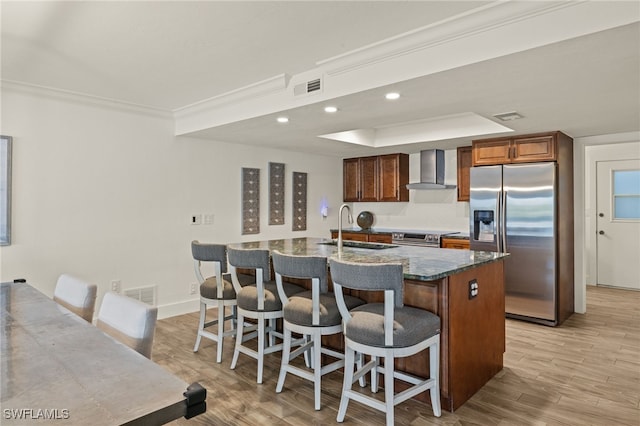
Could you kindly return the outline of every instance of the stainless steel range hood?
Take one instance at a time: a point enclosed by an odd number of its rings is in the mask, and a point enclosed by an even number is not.
[[[420,152],[420,182],[407,184],[407,189],[423,190],[430,189],[448,189],[455,188],[455,185],[444,185],[445,175],[445,162],[444,151],[439,149],[431,149],[429,150],[424,150]]]

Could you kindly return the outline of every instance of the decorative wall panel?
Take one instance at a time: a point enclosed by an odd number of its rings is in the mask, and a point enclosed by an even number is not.
[[[292,192],[293,198],[293,222],[292,231],[302,231],[307,229],[307,173],[293,172]]]
[[[284,212],[284,195],[285,177],[284,173],[286,164],[269,162],[269,225],[281,225],[285,223]]]
[[[260,169],[250,168],[242,168],[242,234],[258,234],[260,231],[260,199],[259,195],[260,187]]]

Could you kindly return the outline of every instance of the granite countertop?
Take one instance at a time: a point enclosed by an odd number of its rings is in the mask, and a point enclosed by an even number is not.
[[[403,263],[404,278],[421,281],[430,281],[439,279],[492,262],[499,261],[509,254],[480,251],[462,250],[451,250],[436,248],[382,244],[374,245],[389,247],[382,249],[375,249],[351,247],[344,247],[341,255],[336,246],[324,244],[333,240],[322,238],[295,238],[237,243],[227,244],[233,248],[260,248],[279,251],[285,254],[296,255],[312,255],[330,257],[353,262],[376,263]]]

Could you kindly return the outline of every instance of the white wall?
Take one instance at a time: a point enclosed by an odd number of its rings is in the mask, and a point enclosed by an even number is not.
[[[329,236],[330,225],[337,222],[337,208],[341,201],[342,163],[339,158],[317,156],[217,142],[174,137],[173,119],[170,115],[65,95],[3,87],[1,133],[14,137],[13,176],[12,245],[0,249],[0,278],[5,281],[21,277],[48,295],[52,294],[58,274],[66,272],[99,284],[98,304],[113,280],[121,280],[123,289],[157,284],[160,316],[197,310],[197,297],[189,293],[190,283],[195,282],[189,241],[228,242],[300,236]],[[261,168],[261,234],[241,237],[240,185],[242,167]],[[286,163],[286,225],[267,226],[267,169],[269,161]],[[308,231],[291,232],[291,175],[293,171],[308,172]],[[191,213],[214,213],[214,225],[189,225]],[[323,197],[330,207],[328,220],[323,220],[319,212]]]
[[[374,213],[374,227],[382,228],[426,230],[469,232],[469,202],[457,202],[457,188],[452,189],[424,190],[410,190],[410,202],[386,203],[353,203],[354,217],[360,212],[366,210]],[[457,150],[445,150],[445,184],[450,185],[457,185]],[[420,181],[420,153],[410,154],[410,172],[409,181],[412,183]]]

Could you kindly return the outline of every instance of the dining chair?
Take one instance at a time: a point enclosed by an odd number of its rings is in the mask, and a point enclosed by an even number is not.
[[[68,274],[61,274],[58,279],[54,291],[53,300],[62,306],[91,323],[93,319],[97,290],[97,285],[88,283],[80,279]]]
[[[115,339],[135,350],[146,357],[151,359],[151,354],[157,317],[157,308],[129,297],[112,292],[108,292],[103,297],[96,325],[101,330]]]
[[[282,344],[275,344],[275,337],[283,337],[276,329],[276,319],[283,317],[283,308],[276,284],[271,278],[269,249],[235,249],[228,247],[227,256],[233,284],[237,294],[237,332],[233,359],[230,367],[234,370],[241,352],[257,360],[258,364],[257,375],[257,383],[263,383],[264,355],[282,350]],[[255,282],[250,285],[242,286],[239,279],[238,268],[254,270],[255,274]],[[288,296],[304,291],[302,287],[289,283],[284,283],[284,292]],[[257,350],[242,344],[257,337]],[[254,325],[245,324],[245,318],[254,319],[258,323]],[[264,339],[268,336],[268,341]]]
[[[343,422],[348,404],[351,399],[386,413],[386,425],[390,426],[394,425],[394,406],[429,389],[434,416],[441,417],[439,381],[440,317],[425,310],[403,305],[403,290],[404,286],[402,265],[398,263],[374,264],[348,262],[332,258],[330,262],[331,276],[339,308],[344,324],[345,348],[345,368],[342,392],[337,418],[337,422]],[[394,358],[408,357],[429,348],[429,378],[425,379],[394,370]],[[346,304],[343,292],[345,288],[363,291],[384,291],[384,303],[368,303],[349,310]],[[385,399],[381,401],[371,396],[352,389],[352,383],[371,371],[371,389],[374,393],[378,391],[378,373],[384,373]],[[354,373],[353,367],[354,352],[370,355],[372,359]],[[394,378],[409,383],[409,388],[397,394],[394,391]],[[380,363],[380,357],[384,362],[384,367]]]
[[[287,373],[291,373],[314,383],[314,402],[315,410],[321,410],[321,377],[344,366],[344,353],[333,350],[322,346],[322,336],[342,333],[342,321],[335,297],[328,289],[328,263],[326,257],[316,256],[301,256],[285,255],[275,250],[271,253],[278,291],[283,304],[283,323],[284,339],[280,372],[276,389],[277,394],[282,391]],[[283,277],[311,280],[311,289],[287,297],[284,288]],[[308,351],[311,353],[311,370],[291,364],[291,360]],[[291,352],[292,340],[292,332],[309,337],[302,346]],[[352,309],[365,303],[363,300],[350,296],[343,296],[347,309]],[[322,355],[329,355],[337,360],[322,366]]]

